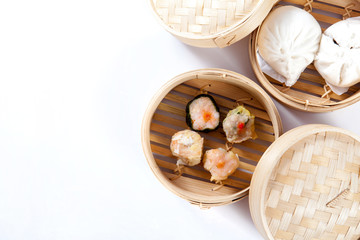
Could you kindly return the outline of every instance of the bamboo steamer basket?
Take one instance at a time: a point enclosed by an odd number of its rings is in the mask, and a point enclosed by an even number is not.
[[[281,83],[262,72],[257,59],[257,43],[260,26],[251,34],[249,48],[250,60],[254,71],[261,85],[275,98],[282,103],[292,108],[304,111],[313,112],[326,112],[336,110],[348,106],[360,100],[360,83],[349,88],[348,92],[338,95],[332,92],[326,84],[324,80],[316,70],[312,62],[301,75],[296,84],[289,88],[285,86]],[[278,3],[278,5],[286,5],[290,4],[306,10],[321,24],[323,32],[329,26],[343,19],[350,17],[360,16],[360,2],[353,0],[323,0],[319,1],[305,0],[286,0]]]
[[[360,157],[360,137],[346,130],[326,125],[305,125],[289,131],[283,135],[272,144],[263,155],[256,168],[251,183],[249,201],[250,209],[253,220],[259,231],[265,239],[324,239],[329,240],[334,239],[360,239],[360,213],[359,209],[360,197],[360,183],[359,179]]]
[[[263,153],[272,142],[279,137],[282,132],[282,125],[279,114],[273,102],[263,89],[249,79],[239,74],[230,71],[219,69],[202,69],[184,73],[174,78],[165,84],[152,99],[145,113],[142,124],[142,145],[145,156],[151,169],[160,182],[172,192],[190,202],[203,208],[227,204],[237,201],[248,195],[251,177],[257,163]],[[214,98],[220,108],[221,122],[229,110],[238,106],[234,101],[239,100],[255,117],[255,127],[258,138],[254,140],[248,140],[240,144],[234,144],[232,151],[240,157],[240,167],[227,180],[223,181],[224,186],[214,191],[219,185],[209,181],[211,175],[200,164],[192,167],[184,166],[180,177],[174,173],[177,160],[172,154],[169,147],[172,135],[178,131],[188,128],[185,121],[185,105],[197,95],[205,85],[208,93]],[[226,138],[221,126],[216,131],[200,134],[204,139],[204,149],[217,148],[225,148]]]
[[[276,0],[185,0],[150,0],[151,7],[161,25],[169,32],[183,42],[192,46],[209,48],[218,47],[222,48],[230,45],[249,35],[264,19],[272,7]]]

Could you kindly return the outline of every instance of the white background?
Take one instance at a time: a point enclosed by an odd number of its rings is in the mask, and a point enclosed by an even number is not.
[[[148,166],[141,147],[141,121],[145,110],[151,98],[164,83],[180,73],[194,69],[214,67],[236,71],[256,81],[248,57],[248,37],[226,49],[200,49],[184,45],[164,30],[155,19],[146,0],[138,1],[105,0],[97,1],[64,0],[60,1],[1,1],[0,6],[0,239],[207,239],[262,239],[251,220],[247,198],[235,204],[203,210],[191,205],[170,192],[158,182]],[[324,123],[348,129],[359,134],[360,103],[332,113],[316,114],[291,110],[276,102],[282,118],[285,131],[297,126],[309,123]]]

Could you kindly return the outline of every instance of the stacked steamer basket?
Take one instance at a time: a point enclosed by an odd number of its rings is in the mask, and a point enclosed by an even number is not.
[[[312,63],[307,68],[301,75],[299,80],[290,88],[285,86],[281,83],[262,72],[257,57],[257,41],[260,27],[251,34],[249,50],[251,63],[254,71],[258,79],[264,88],[274,97],[281,102],[290,107],[300,110],[312,112],[327,112],[342,108],[352,104],[360,100],[360,83],[353,86],[346,93],[339,95],[332,92],[326,84],[324,80],[316,70]],[[360,16],[360,3],[354,0],[345,0],[341,1],[331,0],[312,1],[298,0],[286,0],[278,3],[278,5],[285,5],[290,4],[306,10],[321,24],[323,32],[329,26],[343,19]]]
[[[335,239],[360,239],[360,213],[359,209],[360,195],[359,173],[360,165],[360,137],[342,129],[324,125],[306,125],[288,131],[272,144],[264,154],[255,171],[251,184],[249,203],[253,220],[259,231],[265,239],[322,239],[326,240]]]
[[[203,69],[182,74],[174,78],[161,88],[151,101],[143,119],[142,130],[142,143],[145,155],[152,170],[163,185],[173,192],[191,203],[205,207],[227,204],[238,200],[248,195],[251,177],[257,163],[269,145],[281,135],[282,127],[278,111],[270,98],[257,84],[240,74],[220,69]],[[221,122],[229,110],[235,107],[238,99],[255,117],[255,129],[258,136],[257,140],[249,140],[239,144],[234,144],[232,151],[240,157],[240,166],[233,175],[223,182],[224,186],[217,190],[213,191],[218,185],[210,181],[210,174],[201,166],[184,166],[181,177],[177,177],[175,173],[177,159],[171,153],[169,146],[172,135],[178,131],[188,128],[185,119],[185,107],[188,102],[197,95],[205,85],[208,93],[213,97],[220,107]],[[226,143],[226,137],[221,127],[217,131],[201,134],[204,139],[204,149],[224,147]]]
[[[269,12],[276,0],[229,0],[225,1],[219,0],[150,0],[151,5],[156,16],[160,23],[166,30],[185,43],[197,47],[226,47],[245,37],[253,31],[259,25]]]

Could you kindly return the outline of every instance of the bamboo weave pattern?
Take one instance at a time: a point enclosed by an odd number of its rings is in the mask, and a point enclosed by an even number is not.
[[[260,1],[258,0],[154,0],[154,4],[156,8],[157,13],[164,22],[170,27],[177,31],[189,33],[195,35],[207,35],[216,33],[242,21],[249,17],[253,10]]]
[[[293,146],[283,155],[272,174],[266,190],[265,205],[267,223],[272,234],[277,239],[358,239],[360,235],[360,213],[359,208],[360,194],[359,190],[360,144],[352,138],[343,134],[327,132],[309,136]]]
[[[350,87],[348,91],[342,95],[338,95],[332,92],[321,75],[317,71],[314,64],[310,64],[301,75],[297,82],[290,88],[286,86],[262,72],[258,63],[256,52],[258,48],[257,41],[258,29],[251,36],[251,42],[250,57],[253,68],[257,77],[266,90],[281,102],[289,106],[300,110],[312,112],[327,112],[342,108],[356,102],[360,99],[360,85],[359,83]],[[353,0],[282,0],[277,5],[292,5],[303,9],[307,11],[318,21],[321,26],[323,31],[333,24],[346,18],[360,16],[360,5],[357,1]]]

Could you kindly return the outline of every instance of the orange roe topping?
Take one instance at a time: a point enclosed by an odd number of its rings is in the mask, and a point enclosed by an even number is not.
[[[218,162],[216,166],[218,167],[216,168],[223,168],[225,164],[225,162],[221,161],[219,162]]]
[[[245,124],[242,122],[240,122],[237,127],[238,129],[238,131],[240,131],[244,128]]]
[[[204,112],[203,114],[203,118],[205,122],[206,122],[212,119],[212,114],[208,112]]]

